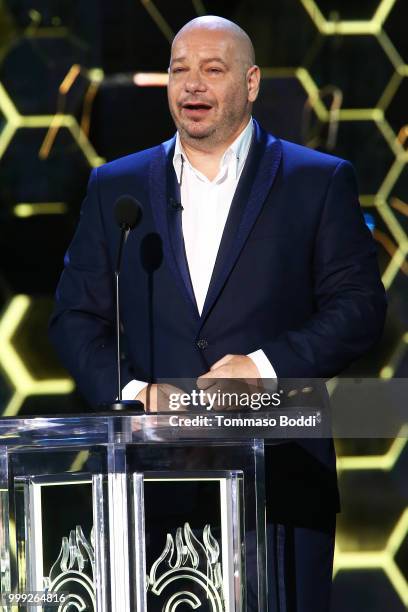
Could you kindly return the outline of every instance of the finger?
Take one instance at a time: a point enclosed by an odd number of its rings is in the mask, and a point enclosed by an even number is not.
[[[226,355],[216,362],[211,366],[210,371],[211,371],[217,368],[230,362],[235,356],[230,354],[228,354]]]
[[[198,388],[201,389],[207,389],[212,386],[214,385],[214,381],[218,379],[218,374],[214,372],[209,372],[199,377],[196,382]]]
[[[188,411],[191,403],[185,404],[185,399],[189,394],[185,391],[175,386],[168,383],[160,383],[157,388],[158,390],[158,411],[163,412],[170,412],[175,411],[180,412],[184,412]]]
[[[180,395],[178,392],[173,394],[170,388],[170,385],[161,384],[158,386],[157,403],[157,410],[160,412],[167,412],[177,408],[173,408],[173,403],[175,399],[176,406],[180,406]]]
[[[185,392],[181,389],[171,384],[167,383],[159,383],[158,388],[163,395],[167,395],[168,396],[171,394],[176,394],[180,395],[184,393]]]
[[[146,392],[144,406],[146,414],[147,413],[151,412],[155,412],[157,409],[157,393],[153,384],[148,384],[145,390]]]

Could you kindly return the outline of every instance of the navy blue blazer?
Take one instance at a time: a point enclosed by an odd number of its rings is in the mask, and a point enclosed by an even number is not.
[[[195,378],[226,354],[246,354],[262,347],[280,378],[328,378],[339,374],[347,365],[370,349],[382,333],[386,308],[385,294],[378,270],[375,246],[360,209],[353,169],[347,161],[272,137],[255,122],[253,139],[226,223],[202,315],[198,313],[186,261],[172,160],[175,138],[160,145],[113,161],[92,171],[78,227],[65,258],[65,267],[57,289],[55,310],[50,325],[51,338],[61,358],[91,404],[113,400],[116,394],[113,273],[119,236],[112,205],[123,194],[131,194],[142,203],[144,211],[141,225],[130,234],[124,255],[121,277],[121,315],[127,354],[122,370],[123,386],[133,378],[152,382],[165,378]],[[332,473],[335,469],[331,441],[326,440],[312,451]]]

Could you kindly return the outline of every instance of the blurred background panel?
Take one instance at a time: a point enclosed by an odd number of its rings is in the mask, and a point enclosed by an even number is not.
[[[406,0],[177,0],[0,0],[0,329],[0,411],[5,415],[81,412],[88,409],[47,341],[47,324],[64,255],[76,225],[90,170],[103,162],[156,144],[174,134],[165,88],[170,45],[175,32],[188,20],[202,14],[218,14],[238,22],[252,37],[263,74],[261,92],[253,112],[264,127],[280,137],[350,159],[356,168],[363,212],[376,241],[380,267],[389,298],[389,312],[382,344],[344,373],[348,376],[391,378],[408,376],[408,166],[408,5]],[[408,606],[408,447],[404,436],[389,440],[337,440],[339,477],[344,509],[339,517],[335,565],[333,611],[403,612]]]

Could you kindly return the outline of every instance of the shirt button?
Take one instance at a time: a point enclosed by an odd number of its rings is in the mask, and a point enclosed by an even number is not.
[[[204,338],[202,338],[198,340],[197,343],[196,342],[198,348],[202,350],[208,347],[208,341]]]

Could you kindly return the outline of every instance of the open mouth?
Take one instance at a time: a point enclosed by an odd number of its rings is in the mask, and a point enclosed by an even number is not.
[[[211,105],[204,103],[185,103],[187,104],[183,104],[183,108],[190,110],[209,110],[211,107]]]
[[[194,117],[198,118],[203,116],[207,114],[211,110],[212,106],[209,104],[201,102],[197,102],[193,103],[186,103],[182,105],[183,111],[189,116],[193,118]]]

